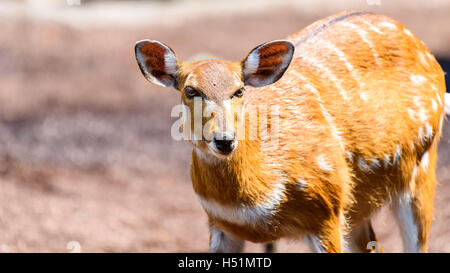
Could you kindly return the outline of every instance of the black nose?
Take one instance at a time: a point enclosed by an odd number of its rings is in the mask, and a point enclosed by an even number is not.
[[[226,133],[214,133],[213,137],[213,141],[215,146],[220,152],[224,154],[228,154],[232,152],[234,148],[234,137],[235,139],[234,133],[230,133],[224,132]]]

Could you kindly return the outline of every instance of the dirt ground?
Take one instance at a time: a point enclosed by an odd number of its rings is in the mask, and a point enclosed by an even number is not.
[[[317,7],[307,0],[304,8],[297,2],[269,8],[260,7],[248,13],[234,13],[232,7],[219,15],[203,11],[180,18],[180,13],[195,10],[187,2],[184,9],[158,6],[165,12],[159,14],[153,5],[145,6],[153,17],[134,24],[126,23],[76,24],[71,10],[68,17],[44,18],[28,13],[0,14],[0,252],[69,252],[74,241],[85,252],[207,252],[208,233],[205,215],[195,197],[190,182],[189,172],[190,144],[171,139],[170,129],[176,118],[170,116],[171,107],[178,103],[178,92],[156,87],[147,83],[140,73],[135,62],[133,48],[136,41],[147,38],[160,40],[170,45],[182,60],[209,54],[232,60],[241,59],[251,48],[265,41],[282,38],[319,19],[345,9],[364,8],[392,16],[409,27],[445,62],[450,55],[449,4],[433,0],[426,7],[415,4],[389,4],[382,0],[380,6],[370,6],[366,4],[334,6],[323,0]],[[431,230],[429,250],[433,252],[450,252],[450,126],[447,121],[439,149],[438,185],[435,200],[435,219]],[[397,228],[389,212],[384,208],[375,218],[375,229],[385,250],[396,252],[402,249]],[[303,242],[282,241],[277,250],[284,252],[305,252],[310,250]],[[89,21],[89,12],[102,7],[86,5],[76,8]],[[245,251],[262,251],[261,245],[249,244]],[[142,7],[119,10],[129,15],[138,9],[142,15]],[[177,15],[177,23],[171,23],[170,16]]]

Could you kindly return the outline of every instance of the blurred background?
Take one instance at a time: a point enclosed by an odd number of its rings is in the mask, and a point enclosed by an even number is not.
[[[170,134],[171,125],[177,119],[170,117],[171,107],[180,101],[177,91],[159,88],[146,82],[137,67],[133,50],[135,41],[148,38],[159,40],[171,46],[182,60],[213,56],[230,60],[240,60],[255,46],[269,40],[281,39],[317,20],[340,11],[358,9],[389,15],[406,25],[431,49],[447,72],[450,67],[450,1],[444,0],[354,0],[344,1],[322,0],[192,0],[124,1],[50,0],[0,1],[0,252],[69,252],[74,245],[82,252],[205,252],[208,247],[207,219],[195,197],[190,183],[189,166],[191,148],[189,143],[173,141]],[[446,123],[440,145],[438,175],[439,180],[435,200],[435,220],[432,226],[429,249],[433,252],[450,252],[450,125]],[[402,250],[399,234],[390,212],[384,209],[375,217],[375,229],[385,250],[397,252]],[[278,251],[297,252],[310,251],[304,242],[282,241]],[[262,251],[261,245],[247,244],[246,251]]]

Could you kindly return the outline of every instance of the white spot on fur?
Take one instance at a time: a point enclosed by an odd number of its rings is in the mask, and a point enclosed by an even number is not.
[[[371,162],[371,166],[374,168],[379,168],[381,166],[379,161],[378,159],[374,157],[375,158],[372,158]]]
[[[337,54],[339,58],[345,65],[349,71],[353,71],[354,67],[353,66],[348,60],[346,57],[346,54],[340,49],[330,42],[328,40],[326,43],[326,46]]]
[[[365,101],[369,100],[368,99],[367,94],[364,92],[360,92],[360,98]]]
[[[333,167],[331,165],[323,155],[319,155],[317,158],[317,163],[318,165],[323,171],[328,172],[333,170]]]
[[[423,143],[424,139],[423,134],[423,129],[421,126],[419,129],[418,136],[419,142]]]
[[[425,77],[421,75],[412,75],[411,74],[410,79],[413,83],[413,84],[418,85],[422,84],[427,80],[426,77]]]
[[[388,154],[385,154],[383,164],[384,162],[384,167],[387,168],[390,164],[390,158]]]
[[[422,169],[425,170],[428,168],[429,162],[429,154],[427,150],[423,155],[420,162]]]
[[[397,145],[396,151],[394,156],[393,163],[395,165],[399,163],[400,158],[402,150],[400,145]]]
[[[365,159],[361,158],[359,158],[358,161],[358,165],[361,170],[365,172],[369,172],[370,170],[370,168]]]
[[[425,55],[422,50],[417,50],[417,54],[421,63],[425,66],[429,66],[429,63],[425,56]]]
[[[438,94],[440,93],[436,93],[436,97],[439,104],[440,105],[442,105],[442,100],[440,95]],[[432,89],[434,87],[435,88],[432,84]]]
[[[397,29],[397,26],[395,24],[388,22],[381,22],[380,24],[379,22],[379,26],[385,27],[393,29]]]
[[[332,134],[338,141],[340,146],[343,151],[345,150],[345,146],[341,136],[340,132],[336,126],[334,120],[334,119],[328,112],[324,106],[319,92],[314,86],[310,84],[309,79],[304,76],[293,69],[291,72],[298,79],[300,79],[306,83],[303,87],[307,88],[313,93],[317,96],[317,100],[323,114],[331,129],[332,133]]]
[[[329,79],[335,84],[341,95],[345,100],[349,100],[349,98],[347,92],[342,86],[340,82],[340,81],[329,68],[323,65],[320,61],[313,57],[309,56],[304,56],[304,60],[308,62],[311,65],[315,67],[324,72],[323,74],[322,72],[322,77],[325,77]]]
[[[425,53],[431,62],[432,61],[434,60],[434,56],[429,52],[428,51]]]
[[[349,162],[353,162],[353,156],[352,152],[348,151],[345,153],[347,153],[347,157],[349,161]]]
[[[416,120],[416,114],[414,110],[412,109],[408,109],[408,113],[411,119]]]
[[[370,48],[375,61],[378,65],[381,65],[380,58],[374,47],[373,43],[368,39],[366,31],[360,27],[351,23],[345,21],[341,23],[342,26],[346,26],[350,28],[354,29],[361,38],[368,46]]]
[[[412,208],[412,197],[410,193],[402,193],[394,200],[393,207],[395,212],[396,218],[400,226],[405,252],[420,252],[421,250],[419,246],[418,235],[418,229]]]
[[[296,182],[296,184],[298,188],[303,190],[304,189],[309,186],[308,182],[304,179],[298,179]]]
[[[403,30],[405,34],[411,37],[413,37],[413,35],[411,31],[405,28],[403,29],[405,30]]]
[[[434,112],[437,112],[438,108],[438,106],[436,100],[432,99],[431,98],[432,108]]]
[[[372,25],[370,25],[369,28],[375,32],[379,34],[384,35],[384,32],[383,32],[379,29],[376,27]]]
[[[424,108],[421,108],[419,111],[418,116],[419,114],[419,118],[421,122],[425,122],[428,118],[428,117]]]
[[[433,135],[433,129],[430,123],[427,122],[425,126],[425,138],[430,139]]]

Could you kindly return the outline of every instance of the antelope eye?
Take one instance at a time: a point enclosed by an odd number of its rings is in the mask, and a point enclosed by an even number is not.
[[[192,87],[189,86],[184,89],[185,91],[186,97],[191,99],[192,98],[197,97],[195,96],[200,96],[199,92],[197,91]]]
[[[241,88],[235,92],[232,97],[239,97],[239,98],[243,96],[244,88]]]

